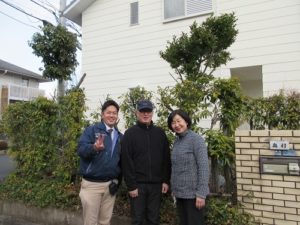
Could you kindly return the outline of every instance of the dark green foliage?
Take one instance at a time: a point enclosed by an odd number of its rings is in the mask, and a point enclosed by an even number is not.
[[[176,83],[174,87],[159,88],[160,102],[160,106],[158,114],[159,118],[158,122],[162,127],[166,122],[166,118],[171,111],[178,108],[185,110],[191,116],[192,122],[192,128],[195,132],[205,130],[199,126],[199,122],[204,119],[211,119],[210,129],[222,130],[222,140],[232,140],[234,132],[241,122],[244,105],[243,97],[239,83],[233,79],[217,79],[211,75],[217,68],[231,60],[230,54],[227,50],[234,42],[238,32],[236,28],[236,18],[234,14],[231,14],[226,14],[216,17],[210,17],[203,23],[199,26],[196,22],[191,25],[189,34],[183,33],[178,37],[173,37],[172,41],[167,44],[166,50],[160,52],[161,57],[167,61],[177,74]],[[225,178],[228,183],[228,187],[232,187],[231,182],[235,179],[231,176],[235,173],[230,172],[232,166],[234,151],[234,147],[230,141],[230,148],[227,142],[218,143],[222,149],[214,148],[215,151],[210,150],[209,154],[213,161],[211,171],[215,172],[212,176],[214,189],[217,190],[217,178],[219,168],[224,169]],[[206,139],[211,150],[216,143],[210,143],[212,136]],[[223,168],[218,165],[221,161]],[[170,139],[173,137],[169,135]],[[230,192],[233,190],[226,190]]]
[[[130,206],[128,192],[126,185],[124,182],[122,182],[117,193],[117,196],[116,201],[114,207],[114,213],[117,215],[122,216],[126,216],[130,217]]]
[[[235,28],[236,24],[236,19],[233,13],[231,14],[224,14],[218,17],[209,17],[200,27],[195,21],[190,27],[190,35],[184,33],[178,38],[174,36],[172,42],[168,42],[167,48],[164,52],[160,52],[161,57],[171,64],[170,65],[176,72],[180,76],[184,75],[188,79],[193,80],[202,75],[210,75],[219,66],[227,63],[230,59],[230,53],[226,50],[234,42],[238,32]],[[209,74],[207,72],[209,68]]]
[[[20,201],[28,205],[31,205],[39,207],[53,207],[58,208],[79,209],[80,203],[78,196],[78,186],[74,185],[74,183],[68,183],[58,179],[49,177],[44,179],[35,179],[22,176],[20,173],[16,173],[9,176],[4,182],[0,184],[0,199],[7,199],[15,201]]]
[[[213,86],[212,91],[209,95],[210,100],[213,104],[215,109],[220,109],[215,111],[212,118],[212,126],[216,121],[220,121],[220,127],[224,134],[228,136],[233,136],[236,129],[242,122],[242,116],[245,111],[244,99],[239,82],[235,79],[231,78],[232,79],[215,79]]]
[[[64,27],[60,25],[54,26],[48,23],[42,29],[42,33],[36,33],[34,34],[31,42],[29,42],[29,46],[33,48],[33,53],[38,56],[43,58],[42,61],[44,63],[44,67],[43,76],[52,80],[58,79],[59,80],[71,80],[71,75],[75,70],[75,69],[78,64],[76,57],[76,52],[78,44],[76,35],[70,32]]]
[[[77,140],[82,131],[83,123],[83,113],[85,109],[83,92],[80,89],[69,93],[63,97],[60,104],[45,98],[39,98],[30,102],[22,102],[9,105],[3,116],[2,124],[10,142],[9,154],[13,157],[17,164],[16,171],[0,185],[0,197],[23,201],[38,206],[47,206],[64,207],[71,206],[77,201],[76,186],[76,173],[78,166],[78,160],[76,152]]]
[[[172,196],[169,194],[165,194],[164,196],[163,194],[162,200],[160,212],[160,222],[163,224],[173,225],[177,225],[178,223],[177,213]]]
[[[234,164],[235,160],[235,142],[233,137],[228,136],[224,135],[221,131],[217,130],[209,130],[205,132],[206,140],[208,144],[208,152],[210,157],[215,157],[221,164],[222,165],[227,165],[229,166]]]
[[[207,201],[206,216],[206,224],[209,225],[252,225],[256,224],[254,221],[254,217],[250,214],[246,212],[243,212],[242,206],[238,204],[238,205],[235,206],[231,205],[230,201],[220,198],[211,198]]]
[[[234,42],[238,32],[235,28],[236,24],[236,19],[233,13],[231,14],[225,14],[218,17],[209,17],[201,26],[195,22],[191,25],[189,34],[183,33],[178,37],[174,36],[171,42],[169,41],[165,51],[160,52],[161,57],[169,63],[177,75],[175,87],[159,88],[160,104],[158,115],[160,117],[159,124],[164,124],[169,113],[176,108],[181,108],[188,112],[192,117],[194,130],[200,130],[197,126],[198,122],[202,119],[213,115],[209,108],[213,105],[210,99],[214,98],[216,104],[216,99],[213,85],[214,79],[212,75],[213,71],[222,64],[226,64],[230,59],[230,53],[225,50]]]
[[[230,59],[230,53],[225,50],[234,42],[238,32],[235,27],[236,25],[236,19],[233,13],[231,14],[225,14],[218,17],[209,17],[201,26],[195,22],[190,28],[190,34],[181,33],[183,34],[178,38],[174,36],[172,42],[168,42],[166,50],[160,52],[161,57],[166,60],[175,71],[178,76],[174,87],[159,88],[160,102],[160,106],[158,114],[159,118],[159,124],[164,124],[169,113],[176,108],[180,108],[186,111],[192,116],[193,124],[192,128],[198,132],[200,128],[197,125],[202,118],[214,117],[212,127],[219,121],[223,122],[224,129],[230,128],[232,131],[237,125],[235,116],[240,112],[232,112],[238,108],[241,95],[240,87],[236,81],[221,79],[217,80],[211,75],[216,68],[223,64],[226,64]],[[221,116],[220,109],[232,118],[227,118]],[[234,102],[234,106],[227,110],[225,109]],[[229,122],[234,118],[235,124]]]
[[[265,98],[252,99],[248,99],[247,104],[247,109],[246,118],[249,122],[251,129],[272,129],[289,130],[293,130],[300,129],[300,93],[294,92],[288,94],[284,94],[282,90],[279,94],[275,95]]]

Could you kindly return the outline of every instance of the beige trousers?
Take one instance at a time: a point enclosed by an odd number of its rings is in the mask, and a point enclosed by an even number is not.
[[[112,216],[113,208],[116,196],[111,196],[109,192],[109,187],[110,181],[101,183],[96,182],[92,182],[82,179],[81,185],[81,189],[79,195],[82,204],[83,212],[83,217],[84,225],[110,225],[110,221]]]

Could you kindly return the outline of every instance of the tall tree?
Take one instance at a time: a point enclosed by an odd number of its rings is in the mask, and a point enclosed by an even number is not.
[[[162,125],[170,111],[176,108],[181,108],[188,112],[192,117],[193,121],[193,129],[200,131],[199,123],[202,118],[211,118],[211,130],[217,128],[223,132],[217,134],[207,133],[208,147],[213,166],[212,170],[216,173],[213,179],[215,180],[213,189],[216,191],[218,186],[217,175],[219,161],[223,159],[223,165],[228,165],[228,162],[232,162],[233,151],[232,142],[232,134],[238,124],[243,102],[239,84],[233,80],[218,79],[214,78],[213,73],[217,68],[225,64],[232,59],[230,53],[227,49],[233,44],[238,33],[236,26],[236,19],[234,13],[229,14],[224,14],[217,17],[210,17],[200,25],[195,22],[191,25],[189,33],[183,33],[178,37],[174,36],[172,40],[168,42],[165,50],[160,52],[161,57],[168,62],[174,70],[176,75],[171,75],[176,82],[175,86],[163,88],[159,88],[160,100],[160,106],[159,114]],[[230,138],[223,137],[221,142],[214,142],[216,136],[221,137],[222,134]],[[210,139],[213,142],[209,143]]]
[[[44,23],[44,27],[41,27],[42,32],[34,34],[32,39],[29,43],[29,46],[33,48],[33,53],[39,57],[42,57],[42,61],[44,65],[44,69],[39,69],[43,71],[43,76],[48,79],[53,80],[57,79],[59,83],[63,83],[64,80],[71,80],[71,75],[75,70],[78,63],[76,56],[76,52],[78,45],[78,41],[76,35],[70,32],[64,27],[60,25],[56,26],[49,23]],[[58,91],[58,98],[64,95],[63,91]]]

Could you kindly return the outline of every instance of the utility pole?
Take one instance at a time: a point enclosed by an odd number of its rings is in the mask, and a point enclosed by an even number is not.
[[[66,26],[66,20],[63,16],[63,12],[66,7],[66,0],[60,0],[59,18],[59,24],[62,26]],[[62,97],[63,95],[64,97],[65,89],[65,83],[63,79],[58,79],[58,98]]]

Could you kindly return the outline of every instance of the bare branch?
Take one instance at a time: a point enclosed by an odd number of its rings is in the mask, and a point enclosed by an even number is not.
[[[179,83],[177,79],[170,73],[169,74],[173,79],[176,83]]]
[[[211,76],[216,69],[212,69],[210,73],[207,75]]]
[[[84,73],[82,77],[80,79],[78,83],[75,87],[77,90],[79,88],[86,76],[86,73]]]
[[[215,103],[214,108],[212,113],[213,115],[211,119],[211,125],[210,129],[214,129],[213,128],[216,124],[219,119],[218,113],[216,112],[218,112],[217,107],[217,103],[216,105]]]
[[[182,75],[179,71],[178,69],[175,69],[177,74],[179,75],[179,79],[180,79],[182,83],[184,79]]]
[[[171,106],[167,105],[164,106],[171,112],[173,111],[173,108]]]

